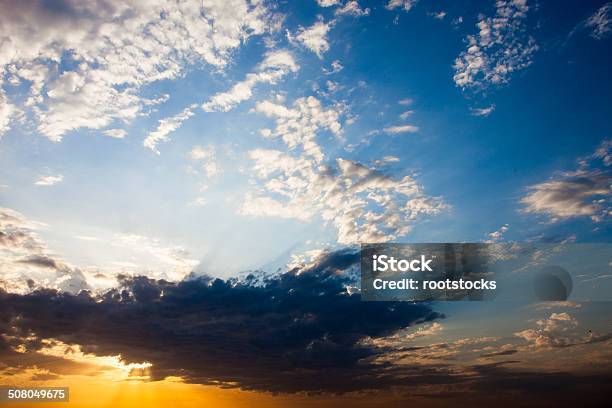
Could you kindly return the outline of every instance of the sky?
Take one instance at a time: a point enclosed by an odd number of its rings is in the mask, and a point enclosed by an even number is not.
[[[412,304],[393,307],[358,303],[355,252],[361,243],[462,242],[605,243],[611,241],[612,91],[612,3],[601,1],[538,2],[530,0],[462,1],[399,0],[201,1],[0,1],[0,298],[7,321],[39,306],[61,322],[64,308],[74,308],[78,317],[53,329],[34,312],[22,325],[4,326],[1,347],[15,364],[0,364],[5,376],[12,370],[28,382],[37,375],[60,376],[88,388],[107,383],[104,374],[137,387],[187,387],[195,398],[227,398],[235,404],[262,398],[262,405],[311,403],[302,392],[323,392],[323,399],[344,392],[343,402],[360,400],[355,391],[378,388],[380,378],[404,401],[406,383],[418,388],[409,398],[421,398],[442,385],[449,398],[464,395],[454,387],[479,390],[516,379],[533,381],[527,372],[545,372],[550,380],[596,385],[610,374],[609,305],[605,303],[533,305]],[[152,330],[185,350],[181,357],[165,355],[163,341],[139,344],[139,336]],[[338,382],[328,385],[304,381],[300,370],[337,372]],[[228,340],[234,345],[211,360],[192,360],[201,350],[212,351]],[[231,323],[256,315],[256,322],[234,335]],[[90,313],[105,316],[107,331],[92,328]],[[309,310],[319,289],[329,309]],[[361,326],[348,328],[337,323],[363,315]],[[99,384],[83,374],[85,367],[102,372]],[[121,342],[115,334],[132,327],[140,329]],[[284,382],[271,373],[279,366],[291,373]],[[140,381],[129,373],[148,363]],[[253,364],[239,373],[236,358]],[[262,309],[250,310],[247,299],[257,299]],[[49,363],[52,352],[71,357]],[[560,357],[568,346],[577,350],[572,357]],[[289,294],[303,290],[303,299],[291,300]],[[178,318],[184,313],[193,319],[192,326]],[[364,383],[348,386],[358,373]],[[111,364],[98,358],[121,355]],[[378,323],[375,316],[389,312],[388,319]],[[212,368],[189,367],[191,360]],[[271,311],[279,312],[278,320],[268,321]],[[210,315],[189,308],[200,304]],[[292,356],[291,364],[280,364],[285,355]],[[284,301],[268,303],[267,294]],[[588,362],[600,358],[597,371]],[[611,277],[608,264],[601,280]],[[296,330],[289,320],[305,324]],[[37,334],[28,346],[28,332]]]

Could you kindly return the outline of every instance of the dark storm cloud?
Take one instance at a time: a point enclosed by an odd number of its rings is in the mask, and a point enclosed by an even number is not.
[[[346,293],[346,285],[351,282],[350,274],[340,273],[356,265],[358,254],[353,251],[339,251],[322,257],[318,263],[304,270],[296,269],[274,277],[262,278],[251,275],[240,281],[205,278],[192,278],[177,283],[140,277],[120,277],[118,288],[97,298],[85,291],[77,295],[44,289],[25,295],[0,293],[0,331],[22,339],[33,332],[37,339],[54,338],[69,344],[80,344],[85,351],[103,355],[121,355],[130,362],[152,362],[152,379],[161,379],[170,375],[183,377],[185,381],[206,384],[219,382],[243,388],[276,392],[321,391],[339,392],[393,385],[400,379],[392,368],[371,361],[386,350],[362,343],[364,338],[385,336],[401,328],[442,317],[424,304],[372,302],[361,302],[359,295]],[[41,344],[30,337],[27,347],[35,350]],[[452,381],[436,374],[436,382]],[[417,374],[428,378],[428,373],[422,371]]]

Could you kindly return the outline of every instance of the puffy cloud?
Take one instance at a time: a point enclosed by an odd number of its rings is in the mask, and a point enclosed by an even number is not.
[[[578,169],[574,171],[563,172],[557,175],[550,180],[527,187],[529,193],[520,200],[526,206],[523,211],[527,213],[536,213],[548,215],[553,222],[562,219],[583,216],[587,216],[596,222],[608,217],[612,209],[610,198],[612,194],[612,178],[609,167],[612,163],[609,159],[612,145],[609,140],[604,140],[594,154],[587,158],[579,160],[580,165]],[[600,160],[604,163],[603,168],[591,168],[593,164]]]
[[[2,3],[0,10],[3,20],[0,30],[3,45],[0,54],[0,72],[14,81],[27,81],[29,89],[25,106],[33,113],[38,123],[38,131],[53,141],[60,141],[65,133],[78,128],[104,128],[115,121],[126,122],[141,114],[143,106],[150,104],[151,100],[138,96],[143,86],[159,80],[175,78],[183,72],[185,66],[204,62],[217,69],[223,68],[230,60],[231,52],[251,36],[260,34],[268,30],[270,15],[263,2],[204,0],[200,2],[158,0],[146,3],[130,0],[117,0],[82,2],[63,1],[60,6],[45,2],[26,0],[14,4]]]
[[[274,84],[279,80],[291,72],[297,72],[299,68],[291,53],[285,50],[278,50],[267,53],[264,59],[256,68],[256,72],[247,74],[246,79],[235,84],[229,91],[216,94],[207,102],[202,105],[203,109],[208,112],[217,111],[227,112],[240,103],[252,97],[253,89],[258,83],[267,83]]]
[[[321,20],[316,22],[309,28],[300,27],[295,35],[288,32],[287,36],[290,42],[298,42],[316,54],[321,60],[325,52],[329,50],[330,46],[327,37],[329,31],[334,23],[333,21],[327,23]]]
[[[494,243],[498,242],[502,239],[504,234],[509,230],[509,224],[505,224],[502,226],[497,230],[493,232],[487,234],[488,240],[484,242]]]
[[[344,68],[342,64],[341,64],[339,60],[334,60],[331,64],[331,68],[329,69],[325,69],[324,67],[323,72],[327,75],[331,75],[339,72]]]
[[[10,122],[12,117],[15,112],[14,106],[9,103],[4,91],[0,89],[0,136],[10,129]],[[2,83],[0,80],[0,84]]]
[[[214,146],[210,145],[205,147],[201,146],[196,146],[192,149],[190,153],[190,157],[193,161],[198,162],[208,178],[211,178],[217,175],[219,171],[219,167],[216,160],[216,150]]]
[[[268,101],[258,102],[254,110],[276,119],[276,129],[270,133],[269,137],[281,137],[290,150],[300,147],[305,155],[313,157],[319,163],[324,157],[321,147],[316,141],[317,132],[328,129],[334,136],[339,136],[341,132],[340,116],[339,112],[333,109],[325,109],[319,100],[311,96],[297,99],[291,109],[282,105]]]
[[[321,7],[323,7],[325,8],[340,4],[341,0],[317,0],[317,4]]]
[[[496,12],[494,17],[482,16],[476,26],[479,31],[477,35],[469,35],[466,40],[468,44],[466,50],[461,53],[454,63],[455,74],[453,78],[457,86],[462,88],[483,89],[492,84],[495,85],[507,83],[510,79],[511,74],[525,68],[531,64],[533,55],[538,48],[534,39],[525,33],[525,20],[529,9],[526,0],[498,0],[496,4]]]
[[[345,5],[335,10],[335,15],[347,15],[351,16],[356,17],[366,16],[370,14],[370,9],[368,8],[362,9],[357,1],[350,0],[352,1],[348,1]]]
[[[431,16],[435,19],[439,20],[443,20],[447,14],[445,11],[439,11],[441,12],[430,13]]]
[[[398,8],[402,8],[406,12],[411,10],[414,5],[419,1],[417,0],[389,0],[389,1],[385,7],[386,9],[391,10]]]
[[[333,225],[338,231],[337,242],[344,244],[353,244],[361,242],[384,242],[406,234],[415,220],[421,216],[436,214],[445,208],[440,198],[426,196],[417,182],[409,176],[397,179],[360,163],[338,157],[333,163],[325,163],[323,150],[316,140],[318,131],[328,130],[337,135],[341,130],[338,113],[332,110],[325,110],[315,97],[297,99],[292,109],[270,102],[257,104],[256,110],[276,118],[276,128],[270,132],[270,137],[281,137],[290,150],[297,150],[297,154],[290,154],[277,150],[256,149],[249,152],[250,158],[254,161],[253,174],[257,181],[264,185],[259,192],[247,195],[241,211],[243,215],[269,216],[307,220],[319,215],[325,223]]]
[[[604,38],[608,36],[612,31],[612,3],[607,3],[602,6],[592,15],[585,21],[585,26],[592,29],[591,36],[599,40]]]
[[[115,138],[124,138],[127,134],[127,132],[123,129],[108,129],[103,132],[104,135]]]
[[[480,108],[471,108],[470,111],[473,116],[484,117],[486,117],[490,115],[495,109],[495,104],[489,105],[491,106]]]
[[[404,381],[402,375],[395,375],[384,365],[377,364],[373,359],[388,350],[363,343],[362,339],[384,337],[400,329],[442,317],[423,304],[408,303],[362,302],[358,294],[349,294],[346,286],[353,281],[345,272],[359,264],[359,254],[353,251],[341,250],[321,257],[312,265],[267,278],[252,274],[242,279],[223,280],[204,277],[171,282],[140,277],[120,277],[118,288],[96,296],[84,292],[77,296],[46,289],[22,296],[0,291],[0,331],[0,354],[16,348],[30,352],[44,353],[57,338],[66,346],[94,352],[96,356],[121,356],[123,364],[147,362],[152,381],[175,375],[188,383],[211,384],[270,392],[343,392],[384,387]]]
[[[54,185],[63,181],[63,175],[51,175],[49,176],[41,176],[36,180],[34,184],[38,186],[50,186]]]
[[[530,347],[539,348],[566,347],[608,340],[611,335],[598,335],[593,332],[586,332],[578,329],[580,323],[573,317],[565,312],[552,312],[548,318],[540,319],[536,321],[537,328],[524,330],[516,333],[514,335],[528,342]]]
[[[198,104],[192,104],[176,115],[159,120],[157,129],[148,135],[143,142],[143,145],[159,155],[160,153],[157,147],[158,143],[167,141],[169,139],[169,135],[180,127],[183,122],[194,115],[194,111]]]
[[[392,126],[384,128],[383,130],[385,133],[393,135],[403,133],[414,133],[418,132],[419,128],[417,126],[411,125],[400,125],[396,126]]]

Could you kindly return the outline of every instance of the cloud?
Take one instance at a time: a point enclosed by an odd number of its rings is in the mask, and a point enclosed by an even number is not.
[[[401,120],[405,120],[409,117],[413,115],[414,111],[413,110],[409,110],[400,114],[400,116],[399,116]]]
[[[403,106],[407,106],[412,104],[413,103],[413,99],[409,98],[406,98],[399,100],[398,103],[399,104]]]
[[[103,130],[103,134],[110,137],[117,138],[124,138],[127,134],[127,132],[123,129],[109,129],[104,131]]]
[[[339,136],[341,129],[338,112],[324,108],[315,97],[299,98],[291,109],[271,102],[259,103],[256,110],[276,119],[276,128],[265,133],[270,137],[282,137],[290,152],[267,149],[256,149],[249,152],[250,158],[254,161],[253,170],[254,184],[262,186],[258,191],[247,194],[240,212],[244,215],[292,218],[307,221],[319,216],[327,224],[334,226],[338,232],[337,241],[342,244],[353,244],[361,242],[382,242],[391,240],[408,233],[413,223],[422,216],[437,214],[447,207],[439,197],[430,197],[424,194],[420,185],[410,176],[395,178],[358,162],[341,158],[327,162],[322,148],[317,141],[318,133],[325,130]]]
[[[370,12],[369,8],[362,9],[357,1],[351,1],[347,1],[345,5],[335,10],[335,16],[343,15],[347,15],[355,17],[369,16]]]
[[[169,140],[169,135],[180,127],[184,121],[188,119],[194,115],[194,111],[198,104],[192,104],[176,115],[159,120],[157,129],[148,135],[143,142],[143,145],[159,155],[160,153],[156,145],[161,142],[165,142]]]
[[[383,131],[388,134],[394,135],[404,133],[415,133],[419,131],[419,129],[417,126],[409,125],[400,125],[396,126],[392,126],[384,128]]]
[[[495,109],[495,104],[489,105],[491,106],[480,108],[470,108],[470,111],[473,116],[484,117],[486,117],[490,115]]]
[[[323,7],[325,8],[333,6],[338,5],[340,4],[341,0],[317,0],[317,4],[321,7]]]
[[[525,206],[522,212],[534,214],[544,214],[549,216],[552,222],[575,217],[588,216],[595,222],[601,221],[609,216],[612,209],[610,202],[612,179],[609,167],[612,163],[609,159],[612,145],[609,140],[604,140],[592,156],[579,160],[579,168],[574,171],[562,172],[547,181],[527,187],[528,194],[520,200]],[[603,164],[602,168],[592,167],[600,160]]]
[[[89,287],[82,272],[55,255],[39,236],[39,231],[46,227],[44,224],[29,220],[24,215],[7,208],[0,208],[0,262],[2,268],[0,276],[0,288],[20,293],[25,293],[40,285],[72,292],[76,292]]]
[[[209,145],[205,147],[201,146],[196,146],[192,149],[190,153],[190,157],[193,161],[198,162],[208,178],[211,178],[215,176],[219,173],[219,167],[216,160],[216,150],[213,145]]]
[[[558,313],[554,312],[547,318],[541,319],[536,321],[537,328],[524,330],[516,333],[514,335],[528,342],[528,346],[537,349],[543,348],[566,347],[610,340],[611,335],[599,335],[591,331],[587,332],[579,329],[579,322],[569,314],[565,312]]]
[[[34,184],[38,186],[50,186],[54,185],[63,181],[63,175],[52,175],[50,176],[41,176],[36,180]]]
[[[9,103],[4,91],[0,89],[0,136],[1,136],[10,129],[10,122],[12,117],[15,112],[14,106]],[[0,79],[0,84],[2,83]]]
[[[496,12],[494,17],[482,16],[476,26],[479,31],[477,35],[469,35],[466,40],[468,48],[460,54],[453,66],[455,73],[453,78],[457,86],[466,89],[482,90],[491,85],[498,85],[508,83],[512,74],[529,66],[533,60],[533,54],[537,51],[538,47],[534,39],[525,33],[525,20],[529,9],[526,0],[501,0],[496,2]]]
[[[332,68],[328,69],[323,68],[323,72],[327,75],[330,75],[335,74],[339,72],[344,68],[342,64],[341,64],[339,60],[335,60],[331,63],[331,67]]]
[[[418,2],[418,0],[389,0],[389,1],[385,7],[386,9],[391,10],[398,8],[403,8],[403,10],[407,12],[411,10],[413,6],[415,6]]]
[[[429,13],[433,18],[439,20],[443,20],[447,14],[445,11],[438,11],[440,12],[430,13]]]
[[[113,235],[110,244],[128,251],[134,255],[139,254],[143,254],[148,257],[155,260],[155,263],[161,267],[159,272],[148,271],[148,276],[155,275],[169,279],[180,279],[191,272],[199,264],[199,260],[192,258],[190,253],[185,247],[166,243],[159,239],[137,234],[129,233],[123,233]]]
[[[0,32],[3,44],[0,54],[0,67],[12,83],[24,82],[26,88],[23,107],[36,121],[38,131],[53,141],[59,142],[65,133],[80,128],[101,129],[115,122],[127,122],[143,113],[143,107],[149,105],[151,100],[140,96],[141,88],[156,81],[176,78],[184,72],[185,67],[204,63],[216,70],[223,69],[231,59],[232,52],[252,36],[261,34],[270,29],[271,16],[263,2],[205,0],[198,2],[157,0],[146,4],[129,0],[110,0],[102,2],[63,2],[59,5],[32,0],[25,0],[14,4],[2,3],[0,10],[3,20]],[[14,95],[17,101],[23,95]]]
[[[503,236],[509,229],[509,224],[505,224],[502,226],[497,230],[493,232],[487,234],[488,240],[484,242],[493,243],[499,242],[501,239],[502,241]]]
[[[287,37],[290,42],[296,42],[300,43],[305,47],[313,52],[321,59],[322,59],[325,52],[329,50],[330,46],[326,36],[334,23],[334,21],[326,22],[320,20],[315,23],[309,28],[300,27],[295,35],[287,32]]]
[[[596,39],[600,40],[609,36],[612,31],[612,3],[607,3],[602,6],[592,15],[586,20],[585,25],[588,28],[592,29],[591,36]]]
[[[299,68],[291,53],[285,50],[278,50],[267,53],[263,61],[257,67],[255,72],[247,74],[246,79],[235,84],[229,91],[216,94],[207,102],[202,105],[203,109],[208,112],[218,111],[227,112],[240,103],[251,98],[255,85],[262,83],[274,84],[285,76],[291,72],[297,72]]]
[[[174,282],[138,277],[121,277],[117,288],[97,296],[87,293],[76,295],[43,289],[23,296],[0,291],[0,332],[7,349],[20,347],[31,352],[42,352],[57,339],[67,346],[89,351],[98,356],[121,356],[121,364],[148,362],[151,380],[159,380],[169,376],[181,377],[185,382],[272,392],[343,392],[386,387],[403,381],[384,365],[379,365],[373,360],[387,349],[361,343],[361,339],[387,336],[397,330],[443,317],[425,305],[406,302],[361,302],[358,294],[348,294],[347,285],[352,281],[346,271],[358,266],[359,256],[355,251],[342,250],[321,256],[316,264],[267,278],[252,274],[242,279],[223,280],[203,277]]]
[[[290,150],[300,148],[305,155],[313,157],[318,162],[322,161],[324,157],[321,146],[316,142],[317,131],[327,130],[337,137],[341,134],[340,113],[333,109],[325,109],[319,100],[313,97],[298,98],[291,108],[269,101],[263,101],[256,104],[255,111],[262,113],[269,117],[276,119],[276,129],[270,132],[269,137],[274,138],[280,137]]]

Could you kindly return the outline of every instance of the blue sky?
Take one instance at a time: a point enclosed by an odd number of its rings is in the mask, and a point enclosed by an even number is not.
[[[608,215],[610,191],[606,141],[610,136],[610,5],[603,2],[415,2],[319,2],[314,1],[263,3],[243,9],[210,1],[211,25],[225,34],[221,40],[184,16],[177,24],[163,5],[144,11],[137,30],[129,32],[129,18],[119,8],[93,16],[75,7],[69,29],[62,26],[62,9],[24,10],[40,23],[39,32],[27,34],[5,21],[2,34],[16,47],[1,53],[4,120],[0,143],[0,203],[41,224],[35,231],[48,250],[68,263],[93,270],[161,273],[169,265],[177,270],[174,279],[191,269],[225,277],[260,266],[271,270],[308,251],[354,245],[364,241],[421,242],[535,240],[608,241],[610,234]],[[371,183],[362,190],[346,187],[360,178]],[[178,47],[169,36],[178,32],[185,43]],[[481,58],[485,65],[468,67],[470,58]],[[292,174],[299,165],[308,167],[310,173]],[[324,183],[339,183],[332,195]],[[287,121],[299,122],[287,132]],[[21,42],[34,44],[27,53]],[[114,40],[107,32],[121,32]]]
[[[112,399],[128,383],[134,392],[163,386],[182,387],[202,397],[216,384],[223,394],[238,386],[273,401],[276,392],[354,392],[332,397],[344,403],[409,399],[439,403],[441,394],[472,403],[550,400],[554,389],[558,400],[606,393],[612,365],[609,302],[583,302],[584,298],[605,300],[611,276],[608,252],[612,206],[612,68],[612,3],[603,1],[559,1],[303,0],[297,1],[183,0],[0,1],[0,356],[0,378],[41,386],[40,378],[106,387],[102,393]],[[601,246],[567,246],[588,252],[591,264],[576,256],[566,264],[574,276],[574,291],[568,301],[521,304],[510,302],[362,302],[356,284],[360,242],[480,242],[525,244],[533,268],[574,253],[561,251],[566,243],[605,243]],[[93,394],[92,388],[73,387],[76,400]],[[245,277],[252,270],[264,270],[267,280]],[[299,395],[305,405],[323,396]],[[529,249],[552,248],[548,254]]]

